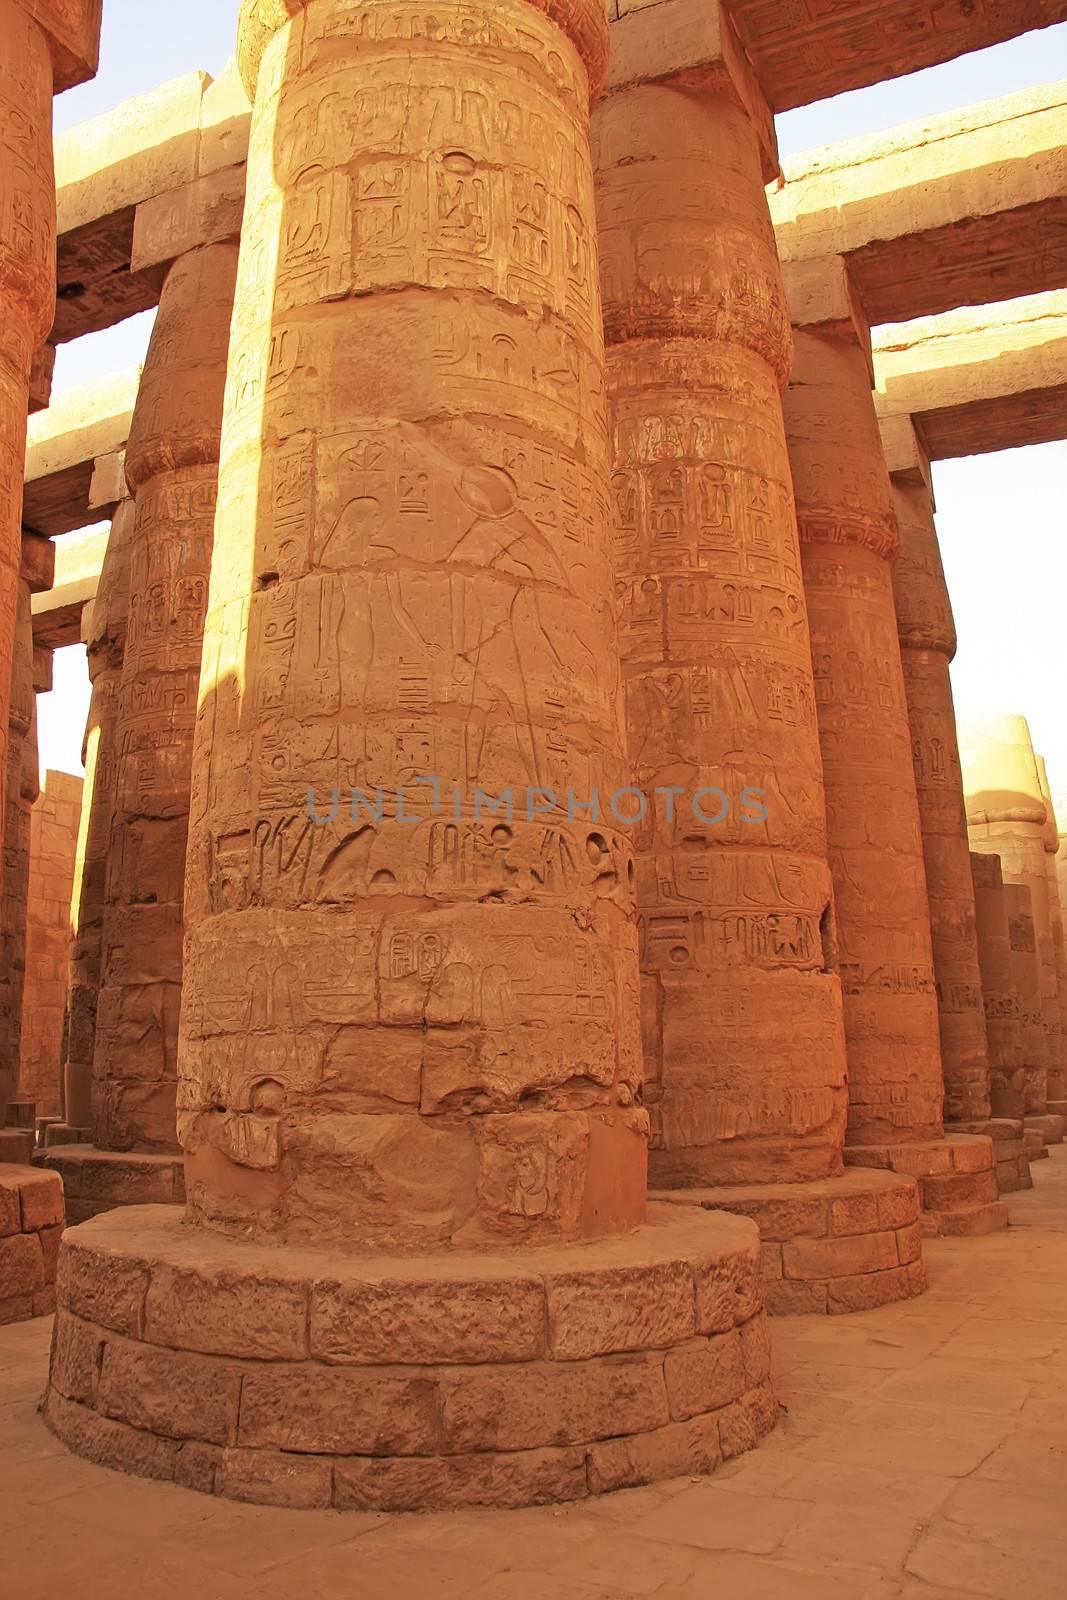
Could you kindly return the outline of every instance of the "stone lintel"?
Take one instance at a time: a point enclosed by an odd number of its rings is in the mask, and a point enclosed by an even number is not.
[[[1067,18],[1067,0],[950,0],[933,6],[929,0],[808,0],[795,4],[769,3],[765,0],[731,0],[730,8],[739,36],[758,68],[772,107],[780,112],[923,69]]]
[[[30,418],[26,465],[23,517],[24,526],[49,538],[83,527],[100,518],[115,501],[100,500],[100,479],[94,492],[93,484],[99,458],[111,455],[125,447],[140,377],[140,366],[135,366],[57,396],[48,410]]]
[[[785,165],[785,183],[768,196],[782,261],[805,260],[835,252],[847,257],[855,289],[872,324],[877,325],[1057,288],[1067,282],[1067,80],[896,128],[874,137],[848,140],[802,155]]]
[[[136,274],[159,264],[167,265],[194,249],[240,236],[245,194],[245,168],[244,163],[210,173],[164,195],[157,196],[138,206],[135,213],[131,253],[131,271]]]
[[[56,547],[52,540],[27,529],[22,532],[20,578],[27,582],[32,595],[50,590],[54,581],[56,558]]]
[[[103,0],[15,0],[39,27],[47,39],[53,63],[55,94],[94,78],[98,69],[102,6]]]
[[[871,373],[872,386],[874,381],[870,328],[852,285],[846,261],[841,256],[831,255],[815,260],[783,264],[783,278],[790,317],[793,327],[853,341],[861,348]]]
[[[880,415],[879,420],[883,451],[888,471],[893,479],[925,486],[929,492],[932,509],[934,501],[930,459],[920,432],[913,419],[906,415]]]
[[[990,306],[970,307],[940,316],[879,329],[875,342],[876,402],[880,417],[910,415],[932,460],[1000,450],[1062,439],[1067,433],[1067,291],[1062,290]]]
[[[773,110],[765,97],[755,68],[741,43],[722,0],[608,0],[611,25],[611,53],[605,94],[645,84],[676,82],[680,86],[706,89],[709,93],[726,94],[747,113],[760,145],[764,179],[769,184],[779,178],[780,170]]]
[[[132,261],[138,207],[151,200],[179,191],[220,170],[241,165],[246,157],[251,111],[232,62],[214,81],[204,72],[190,72],[60,135],[56,141],[57,214],[57,312],[52,338],[60,343],[106,327],[158,304],[167,261],[161,257],[135,268]]]

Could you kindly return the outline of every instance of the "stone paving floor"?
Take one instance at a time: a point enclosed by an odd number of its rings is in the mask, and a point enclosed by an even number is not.
[[[684,1479],[567,1508],[402,1517],[274,1510],[218,1501],[170,1486],[125,1477],[74,1459],[45,1431],[34,1410],[46,1369],[50,1320],[0,1328],[0,1592],[26,1600],[68,1594],[82,1600],[283,1600],[622,1600],[651,1595],[677,1600],[827,1600],[1062,1600],[1067,1594],[1067,1150],[1066,1145],[1035,1166],[1035,1190],[1010,1198],[1011,1229],[986,1239],[931,1242],[927,1248],[932,1290],[916,1303],[843,1318],[805,1317],[774,1322],[778,1390],[787,1412],[777,1433],[761,1449],[709,1479]]]

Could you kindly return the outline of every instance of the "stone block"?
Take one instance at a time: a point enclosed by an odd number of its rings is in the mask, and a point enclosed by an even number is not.
[[[22,1231],[28,1232],[63,1226],[64,1221],[64,1195],[62,1182],[57,1173],[38,1172],[22,1182],[19,1189],[22,1219]]]
[[[462,1363],[532,1361],[544,1354],[547,1340],[545,1289],[539,1278],[516,1276],[510,1279],[494,1279],[481,1284],[471,1279],[398,1282],[316,1282],[311,1290],[310,1351],[313,1357],[330,1362]]]
[[[225,1364],[187,1354],[130,1344],[120,1339],[109,1339],[105,1345],[96,1403],[102,1413],[139,1429],[177,1439],[195,1439],[220,1445],[236,1442],[241,1373]]]
[[[769,1382],[755,1387],[717,1413],[722,1457],[724,1461],[732,1459],[756,1447],[763,1438],[775,1428],[779,1418],[780,1408]]]
[[[67,1234],[60,1247],[57,1270],[57,1287],[62,1301],[72,1313],[106,1329],[138,1337],[142,1333],[144,1305],[149,1277],[147,1265],[136,1258],[113,1256],[82,1248]]]
[[[872,1309],[910,1297],[917,1292],[911,1267],[900,1267],[895,1269],[834,1279],[828,1285],[828,1311],[832,1314],[842,1314]]]
[[[689,1264],[679,1263],[588,1272],[560,1273],[548,1281],[549,1346],[556,1359],[572,1359],[639,1349],[670,1347],[697,1331],[693,1278]]]
[[[240,1446],[310,1454],[428,1455],[441,1449],[441,1422],[436,1385],[431,1376],[413,1376],[371,1367],[356,1370],[300,1364],[288,1368],[273,1364],[260,1370],[245,1370],[241,1396],[239,1440]]]
[[[824,1280],[886,1270],[898,1265],[896,1235],[891,1231],[870,1234],[862,1234],[822,1240],[801,1240],[783,1246],[783,1270],[786,1278],[814,1281]]]
[[[37,1236],[20,1233],[0,1239],[0,1293],[7,1297],[31,1295],[45,1286],[45,1278],[43,1256],[40,1242]]]
[[[61,1313],[57,1319],[53,1334],[50,1373],[50,1383],[66,1398],[91,1407],[95,1405],[104,1341],[102,1330],[67,1313]]]
[[[236,1278],[226,1272],[165,1266],[154,1269],[145,1300],[144,1337],[153,1343],[191,1351],[267,1360],[294,1360],[306,1355],[307,1286],[272,1279],[266,1262],[260,1275]]]
[[[750,1389],[763,1385],[770,1379],[772,1367],[772,1340],[770,1326],[766,1314],[759,1314],[741,1327],[740,1332],[745,1384]]]
[[[703,1475],[714,1471],[722,1459],[718,1415],[701,1415],[687,1421],[671,1423],[664,1427],[641,1435],[609,1440],[591,1445],[588,1454],[589,1487],[592,1493],[598,1494],[649,1483],[672,1477]]]
[[[767,1309],[774,1316],[790,1315],[823,1314],[828,1310],[828,1289],[825,1281],[815,1282],[785,1280],[767,1287]]]
[[[54,1390],[49,1390],[43,1415],[50,1429],[76,1453],[103,1466],[144,1477],[169,1481],[173,1479],[178,1447],[176,1441],[140,1431],[101,1415],[76,1402],[67,1399]]]
[[[664,1371],[672,1421],[683,1421],[720,1408],[737,1399],[745,1391],[744,1361],[740,1334],[735,1328],[732,1332],[695,1340],[668,1351],[664,1360]]]
[[[273,1451],[228,1448],[221,1451],[214,1475],[215,1494],[255,1504],[296,1509],[326,1509],[331,1505],[333,1494],[333,1462],[311,1456],[283,1455]]]
[[[764,1300],[762,1255],[757,1236],[752,1242],[725,1259],[693,1268],[696,1287],[696,1333],[703,1334],[724,1332],[749,1320],[763,1308]]]
[[[530,1365],[484,1366],[442,1375],[440,1383],[446,1453],[569,1446],[615,1435],[649,1431],[670,1421],[663,1357],[643,1354],[636,1356],[615,1356],[591,1362],[543,1362]]]
[[[898,1257],[901,1265],[909,1265],[921,1258],[922,1246],[922,1230],[921,1223],[917,1222],[897,1230],[896,1234]]]
[[[522,1507],[583,1498],[588,1493],[585,1452],[580,1449],[543,1449],[502,1454],[488,1453],[451,1457],[375,1459],[351,1458],[335,1465],[334,1505],[338,1508],[391,1512],[460,1508],[466,1506]]]

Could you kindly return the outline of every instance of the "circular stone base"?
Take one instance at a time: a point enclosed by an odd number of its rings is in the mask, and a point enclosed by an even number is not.
[[[285,1506],[396,1511],[477,1505],[514,1506],[568,1500],[677,1475],[704,1473],[755,1445],[777,1422],[757,1231],[742,1218],[654,1205],[646,1226],[628,1236],[548,1249],[388,1257],[248,1244],[187,1226],[172,1207],[124,1208],[67,1231],[60,1254],[57,1317],[45,1414],[49,1427],[76,1452],[108,1466],[229,1497]]]
[[[848,1167],[878,1168],[916,1177],[921,1194],[923,1231],[932,1236],[948,1235],[957,1236],[986,1234],[1008,1226],[1008,1208],[1000,1199],[991,1137],[965,1134],[947,1134],[941,1139],[905,1144],[848,1146],[843,1151]]]
[[[974,1134],[987,1136],[992,1139],[997,1184],[1000,1194],[1019,1191],[1034,1187],[1027,1153],[1022,1118],[991,1117],[968,1122],[946,1124],[946,1134]]]
[[[0,1164],[0,1326],[49,1314],[55,1307],[56,1262],[64,1224],[63,1185],[56,1174],[43,1173],[30,1165]]]
[[[773,1314],[825,1313],[836,1314],[860,1311],[917,1296],[927,1287],[922,1258],[919,1191],[915,1180],[890,1173],[856,1169],[835,1178],[805,1183],[706,1188],[657,1193],[655,1199],[745,1215],[757,1223],[761,1235],[767,1309]]]
[[[184,1159],[180,1154],[153,1154],[102,1150],[90,1144],[48,1146],[39,1164],[62,1175],[65,1190],[68,1222],[73,1226],[119,1206],[143,1206],[163,1203],[181,1205],[185,1199]]]

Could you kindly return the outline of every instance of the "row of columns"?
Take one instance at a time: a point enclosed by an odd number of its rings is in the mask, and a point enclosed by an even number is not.
[[[238,58],[254,106],[241,256],[227,245],[182,259],[168,276],[126,457],[133,516],[99,947],[92,1109],[98,1142],[152,1153],[170,1138],[175,1092],[191,1227],[151,1211],[80,1236],[79,1305],[107,1306],[91,1288],[133,1257],[152,1312],[151,1361],[123,1325],[130,1386],[152,1383],[159,1433],[174,1440],[166,1408],[203,1355],[254,1359],[260,1418],[242,1411],[236,1438],[263,1432],[254,1469],[303,1502],[384,1506],[563,1496],[706,1465],[752,1444],[774,1423],[761,1308],[846,1310],[922,1292],[919,1199],[929,1228],[958,1233],[1003,1225],[991,1136],[944,1129],[947,1053],[953,1120],[989,1117],[976,919],[958,759],[946,672],[953,642],[927,498],[908,474],[891,484],[873,403],[868,335],[840,259],[781,278],[763,186],[775,167],[771,116],[722,8],[674,0],[620,18],[610,54],[602,0],[499,0],[489,24],[446,2],[416,27],[405,10],[331,0],[292,5],[245,5]],[[499,1389],[481,1424],[507,1458],[506,1484],[446,1399],[502,1359],[549,1394],[576,1356],[593,1390],[622,1350],[664,1374],[720,1337],[735,1338],[728,1388],[704,1375],[652,1433],[612,1380],[611,1452],[591,1448],[576,1489],[557,1439],[587,1446],[588,1410],[551,1426]],[[362,1402],[392,1416],[406,1363],[442,1412],[413,1489],[405,1438],[379,1428],[370,1467],[349,1438],[323,1484],[296,1476],[274,1415],[301,1359],[359,1363]],[[64,1378],[76,1307],[61,1297],[48,1420],[89,1454],[109,1402]],[[631,841],[592,800],[628,786],[656,794]],[[315,1459],[339,1454],[333,1408],[299,1418],[299,1449]],[[239,1494],[240,1454],[202,1441],[197,1472]],[[913,757],[936,792],[925,829]],[[710,826],[700,800],[715,791],[727,813]],[[1031,832],[1020,857],[1038,889]],[[321,1309],[325,1275],[343,1311]]]
[[[873,405],[868,334],[840,258],[791,270],[788,311],[763,186],[776,167],[770,116],[753,115],[755,88],[722,14],[711,11],[684,76],[647,82],[648,31],[630,17],[593,130],[607,354],[622,679],[633,782],[671,801],[654,804],[635,836],[645,1074],[653,1185],[666,1188],[831,1179],[849,1165],[896,1167],[898,1146],[942,1144],[945,1124],[980,1130],[990,1115],[990,1067],[968,842],[948,668],[956,643],[934,528],[928,464],[909,424],[881,440]],[[98,679],[90,717],[95,799],[86,812],[67,1091],[101,1150],[173,1151],[184,871],[194,702],[206,602],[223,379],[236,246],[213,246],[177,262],[164,290],[126,459],[133,500],[119,511],[89,654]],[[338,578],[315,579],[344,617],[368,617],[336,635],[353,656],[391,626],[401,638],[398,672],[417,671],[411,648],[432,652],[392,571],[349,598]],[[256,1105],[278,1091],[245,1086],[224,1095],[219,1126],[195,1108],[184,1120],[207,1165],[271,1138]],[[383,502],[369,493],[337,505],[325,567],[373,558]],[[311,762],[309,776],[390,780],[399,771],[354,750],[350,763]],[[520,706],[515,687],[474,682],[468,721]],[[263,635],[283,655],[302,626],[290,595]],[[507,528],[506,488],[467,475],[460,501],[501,502],[492,515]],[[710,788],[728,797],[728,815],[711,831],[693,811],[694,798]],[[549,773],[533,718],[521,735],[527,780]],[[284,856],[292,823],[269,815],[255,825]],[[265,991],[240,1012],[282,1017],[293,1005]],[[271,570],[256,577],[257,612],[280,604]],[[287,456],[298,492],[307,451],[302,426]],[[246,397],[249,356],[238,349],[230,393]],[[372,717],[373,678],[362,675],[360,714]],[[479,777],[467,743],[454,779]],[[290,540],[259,562],[283,572]]]

